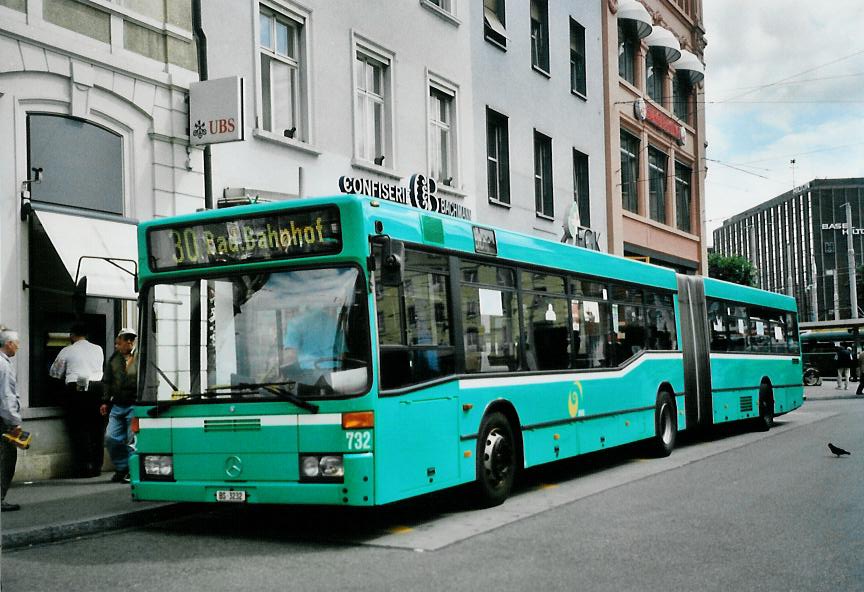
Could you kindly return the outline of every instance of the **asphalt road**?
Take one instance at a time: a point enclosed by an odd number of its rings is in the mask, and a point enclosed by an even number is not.
[[[460,490],[371,511],[330,508],[214,507],[212,511],[147,527],[2,553],[2,592],[63,590],[209,590],[536,590],[827,591],[861,591],[864,581],[864,400],[809,400],[802,409],[777,420],[779,425],[766,434],[726,428],[708,440],[684,439],[669,459],[646,459],[633,446],[526,473],[514,497],[500,507],[479,511],[465,508]],[[836,458],[826,449],[829,440],[853,452],[851,457]]]

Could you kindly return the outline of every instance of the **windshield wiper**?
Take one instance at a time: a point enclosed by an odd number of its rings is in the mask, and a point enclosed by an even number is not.
[[[224,389],[251,390],[261,389],[312,413],[318,413],[319,406],[307,401],[283,387],[288,386],[293,387],[297,384],[296,381],[277,381],[275,382],[249,383],[242,382],[235,385],[216,385],[207,389],[207,393],[212,395],[214,390]]]

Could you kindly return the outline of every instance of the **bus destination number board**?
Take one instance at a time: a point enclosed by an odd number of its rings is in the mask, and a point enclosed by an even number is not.
[[[342,246],[342,236],[338,207],[315,208],[243,218],[224,219],[149,230],[150,267],[154,272],[198,267],[229,265],[340,253]]]

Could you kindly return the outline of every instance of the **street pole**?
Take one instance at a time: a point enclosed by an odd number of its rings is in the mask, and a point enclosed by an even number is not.
[[[847,202],[845,205],[846,221],[847,245],[850,291],[850,302],[851,314],[850,318],[854,319],[858,318],[856,265],[855,260],[851,203]]]
[[[826,275],[832,276],[833,280],[833,302],[834,320],[840,320],[839,305],[839,296],[838,275],[834,269],[826,271]]]

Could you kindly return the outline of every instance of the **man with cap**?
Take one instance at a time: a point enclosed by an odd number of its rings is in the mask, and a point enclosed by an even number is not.
[[[131,427],[135,402],[137,397],[138,356],[134,348],[137,334],[134,328],[122,328],[115,339],[115,351],[107,362],[105,372],[105,390],[100,411],[102,415],[109,415],[105,443],[115,470],[110,481],[130,483],[129,464],[130,443],[132,438]]]
[[[100,475],[103,458],[103,436],[104,424],[99,412],[99,407],[102,396],[102,387],[101,382],[103,375],[104,355],[102,347],[88,341],[88,331],[86,325],[78,323],[74,325],[70,331],[71,344],[62,349],[49,370],[49,376],[64,381],[65,391],[63,396],[68,432],[70,436],[76,475],[83,477],[91,477]]]

